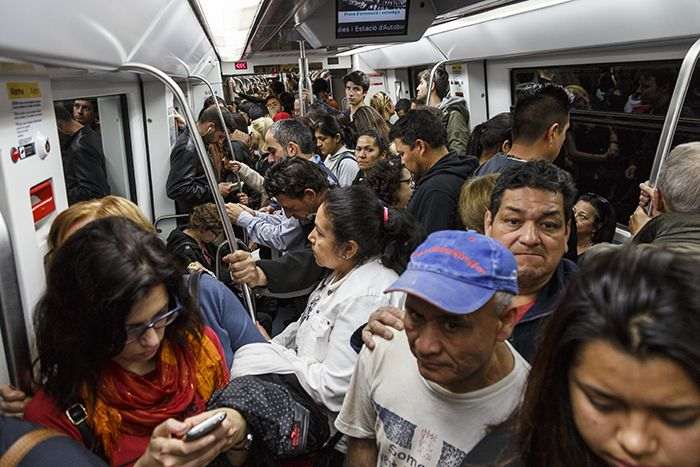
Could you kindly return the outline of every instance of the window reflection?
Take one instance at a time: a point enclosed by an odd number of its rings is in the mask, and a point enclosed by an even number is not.
[[[574,98],[574,109],[571,115],[571,128],[557,163],[572,173],[580,192],[593,192],[605,197],[613,204],[620,220],[626,220],[638,204],[639,184],[649,178],[664,121],[680,66],[681,61],[656,61],[615,64],[597,64],[539,68],[516,69],[511,72],[512,96],[532,82],[542,83],[551,82],[565,86]],[[700,89],[700,77],[695,73],[683,109],[673,145],[700,139]]]

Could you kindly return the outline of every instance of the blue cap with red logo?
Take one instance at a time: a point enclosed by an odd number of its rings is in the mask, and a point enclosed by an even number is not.
[[[518,293],[516,260],[510,251],[498,242],[473,231],[438,231],[430,235],[416,250],[412,255],[406,271],[385,292],[402,291],[419,298],[449,313],[465,315],[478,310],[490,300],[497,291],[503,291],[514,295]]]

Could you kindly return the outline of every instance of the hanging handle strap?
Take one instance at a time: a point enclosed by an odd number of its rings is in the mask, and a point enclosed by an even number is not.
[[[31,431],[25,434],[15,441],[0,459],[0,467],[16,467],[33,448],[44,441],[51,438],[59,436],[67,436],[64,434],[48,428],[39,428]]]

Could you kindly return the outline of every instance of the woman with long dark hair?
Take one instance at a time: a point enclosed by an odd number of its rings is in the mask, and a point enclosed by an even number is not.
[[[679,255],[657,247],[650,246],[609,250],[591,258],[569,285],[545,332],[532,368],[518,422],[519,433],[518,442],[520,460],[525,467],[604,466],[656,466],[697,467],[700,462],[700,322],[697,315],[700,308],[700,261],[691,255]]]
[[[212,393],[228,381],[228,369],[219,337],[208,327],[204,326],[178,265],[155,234],[146,231],[126,218],[109,217],[93,221],[73,233],[54,254],[49,265],[46,292],[37,307],[34,319],[38,354],[40,390],[26,407],[25,418],[63,432],[102,454],[113,465],[151,465],[155,462],[204,465],[221,452],[242,441],[246,434],[236,411],[227,410],[227,419],[213,435],[189,443],[180,439],[189,428],[212,414],[203,412]]]
[[[361,183],[364,179],[367,172],[381,160],[386,158],[391,154],[388,140],[383,134],[376,130],[370,129],[359,133],[357,139],[355,146],[355,155],[359,169],[358,173],[353,182],[353,184]]]
[[[324,164],[333,174],[337,178],[339,186],[347,186],[351,185],[359,170],[358,164],[352,151],[347,147],[351,145],[351,137],[349,128],[345,127],[336,117],[330,115],[326,115],[314,125],[315,136],[319,153],[324,160]]]

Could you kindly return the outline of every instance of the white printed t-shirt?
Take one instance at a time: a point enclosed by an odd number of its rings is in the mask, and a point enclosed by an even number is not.
[[[508,342],[507,344],[514,357],[514,368],[506,377],[486,388],[463,394],[453,393],[425,379],[420,375],[416,360],[410,350],[405,332],[395,332],[393,340],[376,339],[377,345],[373,351],[363,348],[342,409],[335,423],[338,430],[351,437],[367,439],[374,438],[377,442],[378,454],[377,467],[459,467],[468,453],[485,436],[487,427],[505,421],[521,400],[530,366]]]

